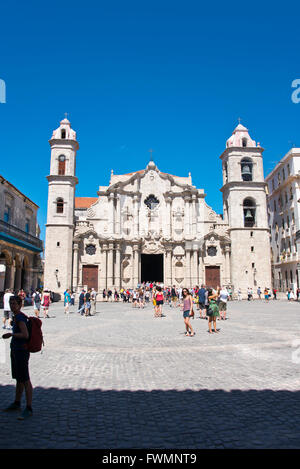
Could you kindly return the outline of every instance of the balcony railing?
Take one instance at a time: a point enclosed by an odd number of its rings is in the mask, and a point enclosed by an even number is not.
[[[43,248],[43,242],[39,238],[32,235],[8,223],[1,220],[0,221],[0,232],[3,232],[8,235],[18,239],[19,240],[28,243],[41,250],[42,252]]]

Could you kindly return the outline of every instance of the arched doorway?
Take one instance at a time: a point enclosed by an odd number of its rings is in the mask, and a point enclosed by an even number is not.
[[[8,252],[7,251],[3,251],[0,256],[0,291],[5,291],[5,290],[10,288],[11,262],[11,258]]]

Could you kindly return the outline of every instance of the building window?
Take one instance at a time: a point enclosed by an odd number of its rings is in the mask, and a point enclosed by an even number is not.
[[[247,227],[251,227],[255,226],[256,219],[256,205],[254,200],[249,198],[246,198],[243,203],[244,222],[244,226]]]
[[[285,180],[285,172],[284,167],[282,171],[283,181]]]
[[[159,204],[159,200],[152,194],[151,194],[144,200],[144,204],[151,210],[155,209]]]
[[[253,231],[250,232],[250,237],[253,237]]]
[[[293,189],[294,188],[290,187],[290,200],[294,199],[293,198]]]
[[[282,184],[281,183],[281,177],[279,172],[278,174],[278,185]]]
[[[57,247],[60,247],[60,242],[57,242]]]
[[[275,199],[274,201],[274,212],[276,212],[277,208]]]
[[[247,138],[243,138],[242,141],[242,145],[243,147],[247,147]]]
[[[65,163],[66,159],[64,155],[60,155],[58,159],[59,161],[58,174],[61,175],[65,175]]]
[[[251,252],[254,252],[254,246],[251,246]]]
[[[290,175],[290,166],[288,163],[287,168],[288,175]]]
[[[287,228],[289,228],[290,227],[289,216],[287,216]]]
[[[66,131],[67,130],[63,129],[61,131],[61,138],[64,139],[66,138]]]
[[[272,179],[272,191],[274,191],[275,190],[274,179]]]
[[[285,199],[286,205],[288,202],[288,194],[289,193],[285,192]]]
[[[4,217],[4,221],[7,223],[9,223],[10,220],[11,210],[9,206],[5,206]]]
[[[58,198],[56,204],[56,213],[63,213],[64,207],[64,202],[62,198]]]
[[[242,180],[245,181],[252,181],[252,168],[253,164],[251,159],[249,158],[243,158],[241,161],[241,170]]]
[[[30,229],[30,223],[27,219],[26,221],[25,228],[26,233],[29,233]]]

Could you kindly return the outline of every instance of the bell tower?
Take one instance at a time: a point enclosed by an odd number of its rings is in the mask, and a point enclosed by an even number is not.
[[[224,219],[228,222],[231,241],[231,282],[236,292],[240,287],[245,295],[248,287],[252,287],[255,294],[258,287],[271,287],[271,271],[269,231],[267,215],[266,184],[264,180],[262,154],[264,150],[250,136],[247,128],[239,123],[226,143],[226,148],[220,157],[222,161],[223,175],[223,186],[220,190],[223,194],[223,201]]]
[[[47,178],[48,182],[48,201],[46,230],[45,251],[44,286],[54,292],[63,293],[66,288],[71,288],[72,282],[72,260],[74,221],[74,210],[75,188],[78,181],[75,175],[76,163],[76,153],[79,148],[79,145],[76,139],[76,132],[72,130],[69,120],[66,118],[60,122],[60,126],[54,131],[49,141],[51,149],[50,174]]]

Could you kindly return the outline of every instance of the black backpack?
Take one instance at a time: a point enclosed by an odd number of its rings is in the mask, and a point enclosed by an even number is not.
[[[41,299],[39,293],[36,292],[34,299],[34,302],[37,303],[41,301]]]

